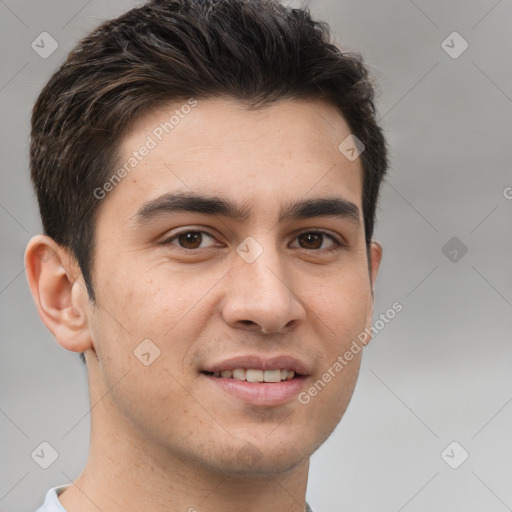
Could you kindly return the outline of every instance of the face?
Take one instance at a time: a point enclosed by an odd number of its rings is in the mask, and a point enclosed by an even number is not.
[[[336,109],[321,102],[288,100],[254,112],[231,100],[219,99],[200,101],[190,109],[174,104],[143,117],[124,141],[120,165],[131,161],[123,178],[103,197],[98,213],[93,275],[97,304],[88,306],[88,324],[94,349],[88,355],[89,384],[99,396],[107,392],[108,420],[153,448],[185,462],[232,474],[284,472],[307,460],[336,427],[348,404],[356,382],[362,352],[358,352],[341,371],[332,371],[333,365],[371,321],[372,292],[362,218],[362,170],[360,159],[349,161],[337,148],[351,131]],[[181,114],[168,134],[162,127],[176,108]],[[374,278],[380,259],[379,246],[373,243],[371,254]],[[307,391],[320,379],[316,394]],[[322,376],[331,369],[329,382]]]

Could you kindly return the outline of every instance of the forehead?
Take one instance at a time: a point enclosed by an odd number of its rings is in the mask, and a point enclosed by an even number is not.
[[[281,203],[290,204],[290,199],[341,196],[361,207],[362,185],[362,165],[359,158],[350,161],[338,148],[351,133],[347,122],[335,107],[318,100],[285,100],[253,111],[234,99],[216,98],[207,100],[195,100],[185,99],[156,109],[140,118],[122,142],[117,170],[124,169],[123,176],[109,194],[109,202],[116,202],[120,213],[132,216],[142,205],[164,194],[173,192],[214,196],[248,206],[248,211],[257,213],[259,204],[267,210],[275,204],[277,213],[284,211]]]

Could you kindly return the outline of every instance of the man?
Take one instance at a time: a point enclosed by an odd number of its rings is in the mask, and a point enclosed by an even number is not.
[[[360,56],[343,53],[330,42],[327,27],[311,20],[308,10],[291,9],[267,0],[171,0],[150,2],[102,25],[78,44],[41,92],[32,112],[31,171],[45,232],[29,241],[25,256],[29,284],[42,320],[62,347],[81,354],[86,362],[91,406],[91,436],[88,463],[76,480],[50,489],[39,511],[98,512],[164,512],[311,511],[305,499],[310,457],[331,434],[347,409],[357,378],[365,333],[372,320],[374,286],[383,250],[372,238],[379,189],[387,168],[386,143],[375,119],[372,86]]]

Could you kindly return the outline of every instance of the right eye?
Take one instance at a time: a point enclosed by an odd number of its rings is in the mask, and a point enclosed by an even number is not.
[[[203,242],[205,236],[214,239],[212,235],[204,231],[194,230],[185,230],[179,232],[164,240],[159,245],[178,245],[173,242],[176,241],[178,242],[180,248],[187,250],[194,250],[206,247],[201,247],[201,243]]]

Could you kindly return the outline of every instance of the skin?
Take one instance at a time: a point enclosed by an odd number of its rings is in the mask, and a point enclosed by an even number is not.
[[[323,217],[278,222],[278,210],[287,201],[336,196],[357,204],[362,221],[362,166],[359,158],[350,162],[337,147],[351,132],[342,115],[332,106],[319,101],[287,100],[254,112],[232,99],[199,100],[197,106],[101,201],[97,221],[93,276],[97,305],[90,304],[81,273],[70,253],[46,236],[33,237],[25,254],[29,284],[42,320],[64,349],[86,352],[91,408],[90,453],[85,469],[59,499],[69,512],[150,510],[156,512],[304,511],[310,455],[330,436],[348,406],[357,379],[362,351],[306,405],[294,399],[277,406],[254,406],[224,392],[199,372],[209,363],[238,354],[291,355],[306,363],[310,371],[303,389],[316,382],[372,321],[373,289],[383,250],[375,240],[370,246],[372,273],[368,268],[363,222],[356,224],[345,218]],[[165,192],[193,192],[215,195],[244,204],[252,210],[247,220],[237,221],[224,217],[192,213],[162,215],[141,226],[133,220],[142,203]],[[120,166],[179,105],[174,104],[140,118],[124,141]],[[198,249],[183,248],[177,239],[163,246],[157,243],[181,231],[206,231]],[[146,367],[133,353],[142,340],[149,339],[160,349],[160,356]],[[253,263],[246,263],[235,250],[250,235],[264,250]],[[345,242],[346,246],[329,253],[336,245],[327,237],[312,243],[297,236],[309,230],[323,230]],[[240,456],[250,451],[249,460]]]

